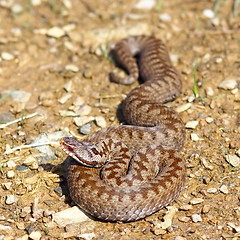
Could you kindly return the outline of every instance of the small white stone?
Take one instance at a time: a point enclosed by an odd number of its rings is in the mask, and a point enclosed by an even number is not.
[[[11,179],[12,178],[15,176],[15,172],[12,170],[11,170],[7,172],[7,178]]]
[[[195,100],[195,97],[193,96],[189,96],[188,98],[188,102],[191,103]]]
[[[216,63],[220,63],[224,60],[220,57],[217,57],[215,60]]]
[[[160,15],[159,18],[160,20],[164,22],[168,22],[171,21],[171,16],[169,14],[165,13],[164,13]]]
[[[101,116],[97,116],[95,117],[96,125],[102,128],[105,128],[107,124],[105,118]]]
[[[92,240],[95,236],[95,234],[93,233],[85,233],[78,235],[78,238],[88,240]]]
[[[91,116],[83,116],[79,117],[75,117],[74,120],[75,124],[78,126],[83,126],[85,124],[95,120],[95,118]]]
[[[229,155],[231,154],[225,156],[226,161],[234,167],[238,167],[240,164],[240,158],[239,157],[235,155]]]
[[[193,103],[188,103],[184,104],[180,106],[175,109],[177,113],[178,111],[178,113],[188,110],[190,107],[191,109],[192,104]]]
[[[207,96],[210,97],[214,96],[214,92],[212,87],[206,87],[205,91],[206,91]]]
[[[190,121],[186,123],[185,127],[189,129],[195,129],[199,123],[198,121]]]
[[[19,4],[15,4],[11,7],[11,11],[16,14],[18,14],[22,12],[23,10],[23,9],[22,5]]]
[[[237,226],[233,223],[230,222],[226,224],[233,229],[236,233],[239,233],[240,231],[240,225]]]
[[[69,0],[62,0],[64,5],[67,9],[71,9],[72,7],[72,2]]]
[[[190,204],[194,205],[199,204],[205,201],[203,200],[205,199],[199,198],[193,198],[190,202]]]
[[[53,219],[59,226],[64,227],[69,224],[73,224],[86,221],[90,219],[77,207],[75,205],[74,207],[66,209],[60,212],[55,213],[52,215]]]
[[[144,9],[148,10],[153,8],[154,7],[156,3],[155,0],[141,0],[133,6],[138,9]]]
[[[203,12],[203,15],[206,17],[212,19],[210,18],[214,18],[215,15],[213,10],[209,9],[205,9]]]
[[[74,100],[73,105],[76,106],[80,106],[84,104],[84,99],[82,97],[78,97]]]
[[[79,71],[79,67],[75,65],[71,64],[65,66],[65,70],[66,70],[74,72],[78,72]]]
[[[6,61],[10,61],[14,59],[15,58],[14,55],[11,54],[7,52],[2,52],[1,54],[1,58]]]
[[[58,38],[60,38],[65,35],[65,31],[62,30],[64,29],[55,26],[55,27],[50,28],[47,32],[47,35],[51,37]]]
[[[228,90],[231,90],[237,87],[237,79],[227,79],[223,81],[217,86],[221,89]]]
[[[63,104],[67,102],[72,96],[72,94],[68,93],[64,95],[57,101],[62,104]]]
[[[86,116],[90,114],[92,110],[92,109],[89,105],[85,104],[84,104],[80,106],[77,111],[74,111],[80,116]]]
[[[208,117],[205,119],[207,123],[211,123],[215,120],[213,118],[209,117]]]
[[[29,92],[17,90],[15,91],[13,91],[10,93],[12,98],[13,98],[14,101],[24,103],[28,102],[32,94]]]
[[[12,168],[16,167],[16,164],[13,160],[9,160],[7,163],[7,167]]]
[[[217,193],[218,189],[217,191],[217,188],[209,188],[208,190],[207,188],[207,193],[209,193],[213,194]]]
[[[29,238],[33,240],[40,240],[41,236],[41,232],[39,231],[34,231],[30,233]]]
[[[196,133],[192,133],[191,132],[190,137],[192,141],[197,141],[201,140]]]
[[[42,0],[31,0],[31,4],[34,6],[37,6],[41,4],[42,2]]]
[[[220,191],[221,192],[225,194],[228,194],[229,192],[228,187],[224,184],[222,185],[221,185],[219,189]]]
[[[36,158],[32,157],[34,156],[29,155],[24,161],[23,164],[29,166],[31,165],[37,161]]]
[[[12,184],[12,182],[8,182],[6,183],[2,183],[3,186],[5,190],[9,190],[11,188]]]
[[[79,115],[75,113],[75,112],[67,110],[59,110],[59,114],[64,117],[75,117]]]
[[[7,226],[2,224],[0,224],[0,230],[3,231],[8,232],[12,230],[11,226]],[[1,234],[0,237],[1,240],[4,240],[5,239],[3,235]],[[9,237],[8,239],[10,239]],[[3,236],[3,239],[2,237]]]
[[[191,217],[193,222],[196,222],[194,223],[198,222],[202,222],[202,219],[200,215],[198,214],[193,214]]]
[[[205,158],[201,158],[201,162],[206,169],[213,170],[214,167],[211,165],[209,163]]]
[[[73,82],[72,81],[68,81],[64,86],[64,88],[67,92],[71,92],[73,86]]]
[[[6,203],[8,205],[10,205],[16,202],[18,199],[15,195],[8,195],[6,198],[5,204]]]

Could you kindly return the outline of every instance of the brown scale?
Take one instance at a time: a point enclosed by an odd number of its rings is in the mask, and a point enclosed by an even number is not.
[[[161,41],[151,36],[133,36],[122,40],[114,46],[114,57],[118,64],[124,68],[128,74],[127,78],[122,79],[110,73],[110,79],[115,82],[125,84],[131,84],[140,77],[143,83],[129,93],[123,103],[123,114],[129,125],[124,125],[103,129],[89,136],[83,141],[79,141],[74,138],[62,138],[61,143],[62,149],[73,158],[69,161],[68,172],[68,184],[71,197],[79,207],[94,217],[109,221],[135,221],[150,215],[177,198],[184,186],[186,173],[184,160],[179,157],[178,151],[182,148],[185,138],[185,130],[184,125],[177,113],[163,104],[176,98],[181,90],[181,78],[171,62],[165,46]]]

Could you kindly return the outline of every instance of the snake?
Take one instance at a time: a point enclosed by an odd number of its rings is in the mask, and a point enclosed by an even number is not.
[[[126,72],[126,76],[122,78],[113,73],[109,76],[111,81],[120,84],[130,85],[137,80],[141,83],[128,94],[121,104],[123,114],[126,124],[104,128],[87,136],[83,141],[73,137],[63,137],[60,141],[61,148],[70,158],[67,169],[67,181],[71,199],[86,213],[100,220],[112,222],[130,222],[139,220],[151,215],[175,200],[184,188],[186,180],[186,164],[180,153],[185,141],[185,129],[183,121],[177,113],[164,103],[172,101],[181,93],[182,83],[180,75],[171,62],[166,46],[162,41],[154,36],[138,35],[125,38],[116,43],[111,51],[114,61]]]

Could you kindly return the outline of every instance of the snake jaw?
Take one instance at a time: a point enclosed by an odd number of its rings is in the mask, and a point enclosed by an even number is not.
[[[99,167],[103,166],[100,163],[100,156],[99,156],[95,154],[97,151],[94,144],[88,142],[80,141],[75,138],[71,137],[65,137],[60,140],[60,145],[63,151],[78,162],[88,167]]]

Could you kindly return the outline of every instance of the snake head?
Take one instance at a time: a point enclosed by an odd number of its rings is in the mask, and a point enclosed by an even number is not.
[[[96,148],[95,144],[88,142],[76,140],[78,139],[71,137],[65,137],[60,140],[60,145],[62,149],[65,153],[73,158],[77,161],[85,166],[92,167],[100,167],[102,166],[101,159],[101,154]]]

